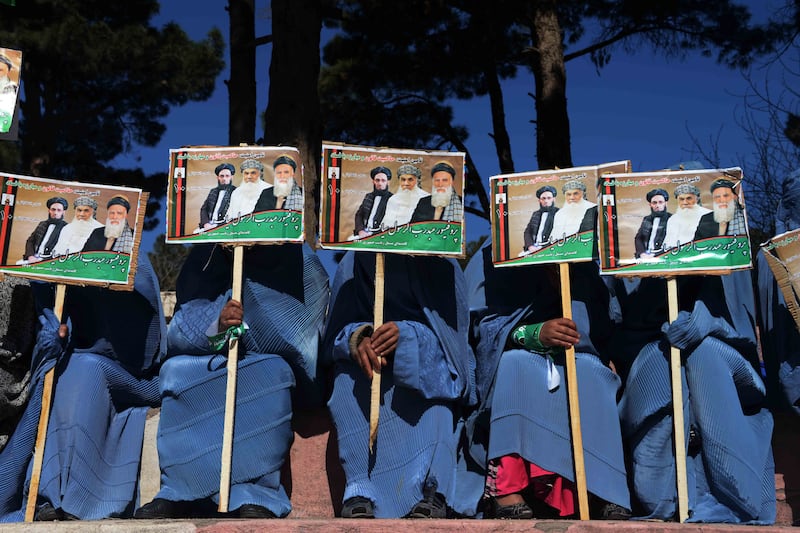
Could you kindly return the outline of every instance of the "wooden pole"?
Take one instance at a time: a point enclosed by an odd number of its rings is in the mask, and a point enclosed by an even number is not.
[[[678,503],[678,518],[680,523],[684,523],[688,517],[688,486],[686,464],[686,451],[684,425],[682,384],[681,373],[681,356],[680,349],[672,346],[670,352],[670,360],[674,429],[674,438]],[[668,297],[669,321],[673,322],[677,319],[678,311],[677,283],[675,277],[667,279]]]
[[[29,523],[34,520],[45,447],[47,430],[52,399],[55,365],[45,373],[41,403],[41,408],[35,444],[32,471],[30,480],[24,521]],[[58,321],[62,319],[66,284],[56,284],[55,291],[54,313]]]
[[[588,497],[583,450],[578,389],[577,372],[574,346],[565,350],[569,409],[576,484],[579,508],[579,515],[581,520],[589,520]],[[565,318],[572,319],[569,263],[560,263],[560,278],[562,313]]]
[[[381,392],[381,369],[379,365],[378,370],[373,369],[373,376],[371,384],[370,410],[369,445],[370,453],[372,453],[376,442],[379,417],[379,411]],[[384,291],[384,253],[376,253],[375,287],[373,328],[376,330],[383,325]]]
[[[218,511],[222,513],[228,512],[232,457],[236,395],[237,374],[238,366],[238,339],[231,338],[229,342],[227,368],[227,378],[221,464],[219,499]],[[232,285],[232,299],[241,302],[243,261],[243,246],[238,245],[233,248],[234,254]]]

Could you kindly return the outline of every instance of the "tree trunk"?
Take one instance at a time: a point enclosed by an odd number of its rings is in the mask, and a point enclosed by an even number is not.
[[[556,167],[567,168],[572,166],[569,122],[566,97],[566,76],[561,29],[554,0],[543,0],[535,4],[531,29],[533,40],[533,51],[531,65],[535,80],[536,106],[537,161],[540,170],[552,169]]]
[[[253,143],[255,139],[256,119],[256,80],[255,76],[256,58],[254,0],[229,0],[228,6],[230,25],[230,79],[225,81],[229,95],[229,144],[234,147],[242,143]]]
[[[269,98],[265,116],[264,141],[266,145],[289,145],[300,149],[304,172],[303,176],[305,197],[304,226],[306,241],[313,246],[316,242],[318,205],[320,196],[319,173],[322,127],[318,91],[318,82],[320,67],[320,34],[322,27],[321,0],[272,0],[273,26],[273,46],[270,73]]]
[[[499,163],[501,173],[505,174],[514,172],[514,167],[510,139],[506,126],[506,121],[503,98],[503,94],[500,82],[495,65],[491,64],[484,69],[490,100],[491,112],[493,127],[493,138]]]
[[[25,99],[21,98],[19,102],[25,121],[20,132],[21,137],[25,138],[29,141],[21,143],[22,148],[21,167],[23,171],[35,176],[49,176],[51,168],[50,163],[55,144],[52,132],[57,130],[52,124],[48,128],[48,121],[42,110],[49,110],[47,95],[41,90],[45,84],[33,67],[35,60],[31,61],[30,56],[24,66]]]

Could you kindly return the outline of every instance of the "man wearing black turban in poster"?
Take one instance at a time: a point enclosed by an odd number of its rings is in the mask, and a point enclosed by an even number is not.
[[[446,161],[438,161],[431,170],[432,184],[431,194],[419,199],[411,218],[411,222],[418,222],[432,220],[442,220],[450,222],[461,222],[463,218],[463,205],[461,197],[457,194],[453,186],[456,175],[456,169]]]
[[[256,204],[254,212],[259,212],[269,210],[289,210],[302,212],[304,201],[303,190],[296,181],[295,174],[298,165],[293,158],[285,154],[275,159],[273,163],[274,177],[273,187],[264,191]]]
[[[232,177],[235,173],[235,167],[229,163],[222,163],[215,168],[214,172],[217,178],[218,185],[210,190],[200,210],[200,217],[199,230],[203,231],[214,228],[219,224],[224,221],[230,202],[232,194],[236,187],[232,183]]]
[[[646,199],[650,206],[651,213],[643,218],[641,225],[635,236],[635,258],[648,258],[662,249],[663,244],[666,234],[667,222],[671,214],[666,210],[669,195],[664,189],[653,189],[646,194]]]
[[[548,242],[553,226],[553,222],[555,214],[558,210],[554,203],[557,195],[557,191],[554,186],[546,185],[537,189],[536,194],[540,206],[539,210],[533,212],[524,232],[524,248],[523,252],[532,252]]]
[[[48,209],[48,218],[38,224],[27,240],[23,257],[23,260],[33,263],[50,257],[62,229],[67,223],[64,219],[64,214],[68,207],[68,202],[65,198],[59,197],[53,197],[47,200],[46,205]]]
[[[127,220],[130,204],[124,195],[116,195],[110,199],[107,205],[107,217],[106,224],[94,230],[87,241],[83,251],[98,250],[105,250],[123,253],[131,253],[134,244],[133,231],[130,227]]]
[[[393,195],[389,190],[389,182],[392,177],[391,169],[381,166],[373,168],[370,172],[370,177],[373,184],[373,191],[366,194],[355,215],[354,228],[354,237],[362,238],[368,236],[377,231],[380,231],[380,225],[383,218],[388,200]]]
[[[713,203],[713,211],[701,217],[695,234],[695,240],[709,237],[722,236],[746,235],[746,227],[743,209],[737,199],[737,195],[734,191],[735,183],[726,179],[717,179],[710,186]]]

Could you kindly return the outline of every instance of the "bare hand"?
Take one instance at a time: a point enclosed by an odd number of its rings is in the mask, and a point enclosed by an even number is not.
[[[399,340],[399,327],[393,322],[389,322],[381,326],[373,332],[371,337],[366,337],[362,339],[357,348],[354,358],[369,379],[372,379],[373,374],[373,370],[378,370],[387,364],[387,358],[392,356]]]
[[[62,339],[67,338],[69,332],[68,330],[68,326],[65,324],[60,324],[58,331],[58,337]]]
[[[374,331],[371,337],[371,343],[373,349],[379,357],[387,358],[393,355],[399,341],[399,328],[395,322],[389,322],[382,325]]]
[[[241,325],[243,318],[243,308],[241,303],[232,299],[227,302],[220,313],[219,322],[220,331],[226,331],[229,327]]]
[[[580,336],[576,325],[571,319],[563,318],[558,318],[547,321],[543,324],[539,334],[539,339],[542,344],[549,347],[554,346],[566,348],[570,348],[579,342]]]

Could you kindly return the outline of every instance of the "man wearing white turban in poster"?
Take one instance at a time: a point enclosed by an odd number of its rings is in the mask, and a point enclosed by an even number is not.
[[[569,180],[561,187],[565,197],[565,204],[554,214],[553,227],[550,236],[551,241],[556,240],[585,231],[594,230],[597,213],[597,205],[585,199],[586,191],[586,186],[581,180]]]
[[[240,167],[242,175],[242,181],[239,187],[233,191],[227,211],[226,216],[227,221],[252,213],[256,208],[266,190],[273,187],[263,180],[264,165],[256,159],[246,159],[241,163]]]
[[[675,188],[674,196],[678,201],[678,208],[667,222],[667,229],[664,241],[664,249],[671,249],[694,240],[699,221],[702,216],[712,211],[700,205],[700,190],[693,184],[682,184]]]
[[[52,256],[59,256],[83,251],[85,245],[90,236],[95,229],[104,227],[103,225],[95,219],[97,206],[97,202],[93,198],[86,196],[82,196],[75,199],[73,203],[75,211],[74,219],[64,227],[60,233],[58,241],[53,250]]]
[[[410,221],[420,199],[431,195],[420,188],[421,170],[416,166],[409,164],[403,164],[398,169],[398,177],[400,184],[400,188],[388,201],[382,224],[383,229],[404,225]]]

